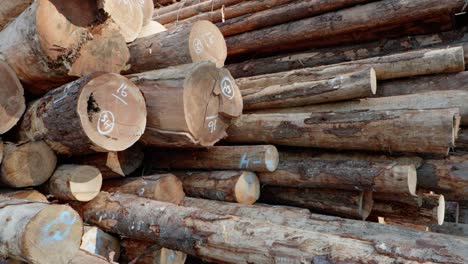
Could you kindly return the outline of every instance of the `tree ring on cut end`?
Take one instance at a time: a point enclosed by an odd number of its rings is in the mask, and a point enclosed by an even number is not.
[[[189,38],[189,49],[191,57],[193,62],[210,61],[216,64],[217,67],[223,67],[225,61],[227,57],[227,48],[226,43],[224,37],[218,27],[209,21],[203,20],[194,23],[191,30]]]

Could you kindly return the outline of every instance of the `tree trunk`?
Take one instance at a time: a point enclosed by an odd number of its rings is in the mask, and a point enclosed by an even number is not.
[[[242,90],[244,105],[244,109],[248,110],[278,108],[283,108],[339,101],[344,101],[350,99],[370,97],[376,93],[377,87],[377,82],[375,70],[372,68],[338,76],[329,79],[314,81],[296,82],[292,82],[285,84],[262,87],[257,87],[250,89]]]
[[[296,206],[309,209],[313,211],[328,214],[349,218],[366,220],[373,208],[373,203],[372,192],[368,191],[348,191],[328,189],[304,189],[284,187],[280,187],[266,186],[261,189],[261,196],[260,201],[271,204],[275,204],[291,206]]]
[[[74,164],[89,165],[98,168],[102,175],[103,179],[119,178],[124,177],[129,175],[135,171],[142,165],[144,157],[143,147],[138,143],[125,150],[117,152],[98,153],[90,155],[74,157],[71,159],[71,163]]]
[[[243,204],[252,204],[256,202],[260,196],[260,183],[256,175],[252,172],[236,171],[215,171],[211,172],[176,172],[175,174],[180,178],[183,183],[184,190],[187,195],[193,197],[197,197],[230,202],[235,202]]]
[[[4,2],[0,8],[0,29],[2,29],[19,15],[28,7],[32,4],[33,0],[12,0]]]
[[[19,79],[24,83],[29,92],[36,95],[40,95],[51,89],[67,82],[78,76],[83,76],[97,71],[120,72],[124,67],[129,57],[128,49],[116,25],[110,20],[101,21],[98,9],[95,2],[90,0],[84,1],[72,0],[68,1],[46,0],[40,0],[35,2],[17,18],[0,32],[0,52],[6,61],[18,75]]]
[[[43,202],[48,202],[48,201],[47,197],[38,191],[34,190],[20,190],[4,189],[0,189],[0,196],[8,197],[16,199],[21,199],[34,201]]]
[[[468,225],[466,224],[462,224],[450,223],[446,222],[442,225],[430,225],[428,229],[432,232],[449,235],[462,237],[467,240],[468,234]]]
[[[468,131],[467,127],[462,127],[459,132],[458,136],[455,142],[455,145],[457,149],[466,150],[468,150]]]
[[[44,140],[58,153],[67,155],[74,154],[86,154],[96,152],[121,151],[129,147],[138,141],[145,128],[146,118],[145,100],[137,87],[127,79],[119,75],[111,73],[97,73],[92,75],[85,77],[53,90],[40,99],[36,101],[28,108],[21,125],[22,137],[32,140]]]
[[[446,201],[445,204],[445,218],[444,222],[449,222],[458,223],[459,221],[460,209],[459,204],[458,202]]]
[[[196,23],[179,27],[143,38],[138,39],[129,45],[130,55],[129,63],[131,67],[126,73],[138,73],[151,70],[162,69],[173,66],[204,61],[210,61],[216,64],[217,68],[223,66],[227,56],[227,49],[223,35],[215,25],[208,21],[198,21]]]
[[[100,229],[96,227],[84,226],[84,231],[81,244],[80,249],[85,251],[91,254],[97,255],[102,257],[110,262],[116,262],[119,260],[120,252],[120,241],[113,236],[106,233]],[[83,261],[82,264],[86,264]]]
[[[0,184],[10,187],[19,188],[35,186],[38,186],[46,182],[52,175],[55,169],[57,161],[56,155],[54,153],[44,142],[31,142],[22,144],[5,143],[3,151],[3,158],[1,166]]]
[[[9,131],[13,126],[15,126],[23,114],[26,108],[23,87],[18,78],[16,74],[11,68],[8,64],[0,60],[0,78],[2,81],[2,85],[0,88],[0,92],[2,95],[0,98],[0,135],[5,133]],[[0,9],[0,15],[1,13],[1,9],[3,6]]]
[[[276,170],[278,163],[278,152],[275,146],[271,145],[254,145],[252,146],[215,146],[203,149],[151,149],[150,154],[152,162],[152,168],[159,169],[206,170],[244,170],[256,172],[271,172]]]
[[[313,43],[324,39],[329,40],[328,45],[338,44],[344,41],[338,36],[352,33],[356,34],[364,32],[368,32],[379,28],[400,25],[413,21],[423,19],[430,17],[441,17],[448,14],[452,15],[461,10],[464,4],[464,0],[454,0],[449,3],[432,0],[383,0],[340,10],[324,14],[259,30],[248,32],[231,37],[227,39],[228,50],[229,55],[234,55],[244,53],[276,51],[292,47],[295,43],[306,42],[309,47],[313,45]]]
[[[235,121],[228,131],[228,141],[240,143],[262,143],[334,149],[365,150],[392,152],[407,152],[430,153],[447,155],[450,148],[454,147],[454,142],[459,126],[459,118],[458,109],[435,109],[431,110],[354,111],[338,113],[330,112],[285,114],[258,114],[244,115]],[[425,133],[412,133],[416,131],[425,131]]]
[[[308,210],[290,207],[273,206],[265,205],[244,205],[207,200],[190,198],[185,198],[183,206],[194,207],[216,214],[227,215],[234,215],[239,217],[271,222],[271,223],[301,230],[328,234],[348,238],[352,237],[360,241],[365,241],[377,249],[381,253],[391,256],[398,252],[398,256],[403,260],[424,262],[455,263],[462,263],[468,256],[466,249],[468,241],[449,236],[441,235],[399,228],[392,226],[386,226],[375,223],[351,220],[335,217],[315,214],[311,214]],[[431,254],[427,254],[427,248],[431,248]]]
[[[62,200],[87,202],[95,198],[100,192],[102,184],[102,176],[99,170],[95,167],[83,165],[60,165],[56,170],[50,179],[47,186],[48,192],[58,199]]]
[[[178,251],[167,249],[151,243],[135,240],[125,239],[121,241],[122,252],[123,250],[122,258],[125,263],[140,264],[184,264],[186,260],[187,256],[185,253]]]
[[[177,2],[176,0],[153,0],[155,8],[153,15],[153,17],[155,20],[158,16],[187,7],[203,2],[210,1],[208,0],[185,0]]]
[[[160,202],[139,198],[130,195],[116,194],[112,195],[102,192],[97,198],[83,206],[82,210],[86,221],[98,225],[108,231],[116,232],[130,238],[137,238],[144,241],[155,242],[161,246],[180,251],[199,257],[211,262],[234,263],[265,263],[286,262],[290,263],[311,262],[317,259],[334,263],[341,261],[344,255],[347,262],[365,262],[374,261],[378,263],[393,262],[402,255],[388,252],[385,245],[375,248],[366,241],[324,233],[306,231],[275,225],[264,221],[212,214],[196,208],[188,208]],[[459,259],[446,254],[445,258]],[[126,213],[122,215],[124,209]]]
[[[177,147],[212,146],[226,135],[225,131],[230,124],[232,118],[240,116],[242,112],[242,97],[234,80],[226,70],[216,68],[213,63],[201,62],[180,67],[131,75],[129,77],[142,91],[146,99],[148,115],[148,122],[146,131],[142,138],[143,142],[148,145]]]
[[[444,73],[457,72],[463,71],[465,67],[464,60],[464,52],[462,48],[458,47],[452,48],[425,50],[421,50],[355,61],[347,62],[331,65],[322,66],[269,74],[243,78],[236,80],[240,89],[242,90],[260,87],[266,87],[274,85],[283,85],[298,82],[322,80],[335,77],[338,75],[371,68],[375,68],[377,80],[382,80],[421,75]]]
[[[162,174],[158,175],[146,176],[135,178],[130,178],[115,180],[110,180],[104,181],[102,189],[104,191],[112,193],[124,193],[155,200],[177,204],[181,203],[185,196],[182,183],[177,177],[172,174]]]
[[[81,240],[83,224],[79,215],[68,206],[62,205],[53,205],[45,203],[11,198],[0,196],[0,224],[2,227],[0,230],[0,255],[23,261],[30,263],[42,263],[46,264],[53,263],[68,263],[78,251]]]
[[[153,0],[154,6],[157,7],[164,6],[168,6],[172,5],[178,1],[176,0]],[[201,1],[206,1],[204,0],[197,0],[198,2]]]
[[[98,7],[104,11],[120,28],[120,32],[125,39],[126,42],[131,42],[135,40],[138,36],[143,26],[143,11],[144,1],[135,0],[125,1],[97,0]]]
[[[257,173],[262,184],[278,186],[308,188],[330,188],[348,190],[367,190],[377,192],[396,193],[402,195],[416,195],[417,178],[415,164],[409,161],[405,158],[397,158],[356,154],[331,154],[316,152],[308,152],[302,151],[286,151],[280,153],[279,164],[277,170],[273,172]]]

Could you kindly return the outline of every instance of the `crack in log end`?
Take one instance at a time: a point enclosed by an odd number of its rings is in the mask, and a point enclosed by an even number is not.
[[[87,110],[89,121],[92,122],[93,115],[94,115],[100,112],[101,110],[96,100],[94,99],[93,94],[94,93],[91,93],[87,102]]]
[[[303,129],[301,127],[297,126],[291,122],[287,121],[283,121],[273,132],[273,137],[279,139],[285,139],[300,138],[302,135],[302,131]]]

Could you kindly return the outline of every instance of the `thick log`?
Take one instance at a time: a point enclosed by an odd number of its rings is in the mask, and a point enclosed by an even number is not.
[[[251,146],[215,146],[203,149],[163,149],[159,148],[150,150],[150,155],[152,162],[152,168],[159,169],[198,170],[244,170],[256,172],[271,172],[276,170],[278,163],[278,152],[275,146],[271,145],[253,145]]]
[[[300,207],[309,209],[313,211],[328,214],[349,218],[366,220],[372,210],[374,202],[372,196],[372,192],[368,191],[350,191],[327,189],[303,189],[284,187],[266,186],[261,189],[261,196],[260,201],[270,204],[275,204]]]
[[[125,263],[142,264],[184,264],[186,260],[187,256],[185,253],[178,251],[167,249],[151,243],[135,240],[125,239],[121,241],[122,253],[122,259]]]
[[[81,243],[80,249],[85,251],[91,254],[97,255],[102,257],[110,262],[115,262],[119,260],[120,254],[120,240],[111,235],[106,233],[100,229],[96,227],[88,226],[84,226],[84,230],[82,238]]]
[[[141,5],[143,16],[143,27],[142,29],[152,21],[153,14],[154,10],[154,4],[152,0],[142,0],[140,1],[139,1]]]
[[[466,150],[468,150],[468,129],[465,127],[461,127],[457,138],[455,142],[455,145],[457,149]]]
[[[92,254],[88,252],[83,250],[79,250],[78,252],[68,264],[81,264],[85,263],[102,264],[111,264],[111,262],[110,262],[103,257],[102,257],[98,255]]]
[[[87,202],[95,198],[100,193],[102,182],[102,176],[99,170],[95,167],[83,165],[60,165],[56,170],[50,179],[47,186],[48,192],[58,199],[62,200]]]
[[[144,157],[143,147],[139,144],[136,144],[125,150],[117,152],[97,153],[89,155],[74,157],[71,159],[71,163],[74,164],[89,165],[98,168],[102,175],[103,179],[119,178],[124,177],[129,175],[135,171],[142,165]]]
[[[230,124],[232,119],[241,115],[242,111],[242,97],[234,80],[226,70],[216,68],[214,64],[209,62],[201,62],[180,67],[142,73],[128,76],[142,91],[146,99],[148,115],[148,124],[142,140],[145,144],[154,146],[189,147],[212,146],[226,135],[225,131]]]
[[[429,227],[429,231],[437,233],[450,235],[464,237],[466,240],[468,237],[468,225],[466,224],[459,224],[446,222],[442,225],[430,225]]]
[[[285,151],[280,153],[279,164],[276,172],[262,172],[257,174],[262,184],[277,186],[308,188],[330,188],[348,190],[367,190],[377,192],[393,193],[410,195],[416,195],[417,178],[415,164],[410,164],[406,158],[395,158],[386,156],[351,154],[334,154],[305,151]]]
[[[144,1],[137,0],[123,1],[99,0],[97,2],[97,7],[101,9],[119,26],[120,32],[127,42],[131,42],[135,40],[138,36],[143,26],[143,9]]]
[[[313,42],[324,39],[334,41],[327,43],[330,45],[344,42],[338,36],[351,33],[355,34],[374,30],[381,27],[387,27],[404,24],[413,21],[436,16],[443,16],[449,14],[453,14],[461,10],[464,4],[464,0],[457,0],[447,3],[434,0],[384,0],[348,8],[333,12],[275,26],[264,29],[248,32],[231,37],[227,39],[228,50],[229,55],[234,55],[244,53],[276,51],[286,48],[292,44],[299,42],[307,42],[309,47],[313,45]]]
[[[144,241],[155,242],[161,246],[181,251],[212,262],[233,263],[263,263],[286,262],[290,263],[303,262],[311,262],[316,258],[333,263],[341,261],[345,253],[347,262],[374,261],[382,263],[395,261],[400,258],[400,254],[390,253],[385,244],[375,248],[366,241],[324,233],[305,231],[277,225],[264,221],[212,214],[199,209],[183,207],[121,194],[110,195],[102,192],[98,197],[81,208],[86,221],[98,225],[108,231],[117,232],[130,238],[138,238]],[[461,260],[458,256],[449,257]],[[125,210],[126,214],[118,213]],[[446,253],[444,258],[449,258]]]
[[[0,60],[0,78],[2,81],[2,85],[0,89],[2,96],[0,99],[0,135],[5,133],[11,129],[19,120],[23,114],[26,108],[23,86],[22,85],[17,77],[16,73],[14,72],[8,64]],[[0,14],[1,12],[1,7],[0,8]]]
[[[119,72],[123,69],[129,57],[128,49],[124,40],[120,33],[117,25],[109,19],[102,21],[95,1],[84,1],[73,0],[69,1],[41,0],[36,1],[17,18],[0,32],[0,52],[4,59],[14,70],[29,92],[33,94],[40,95],[53,88],[79,77],[98,71]]]
[[[143,27],[139,34],[138,38],[143,38],[156,34],[166,31],[168,30],[162,25],[155,21],[150,21],[148,24]]]
[[[46,182],[52,175],[55,169],[57,161],[57,157],[45,142],[30,142],[21,144],[5,143],[3,150],[3,158],[1,166],[0,180],[0,184],[5,186],[18,188],[34,186],[38,186]]]
[[[4,189],[0,189],[0,195],[3,196],[18,199],[30,200],[34,201],[43,202],[48,202],[48,201],[47,197],[38,191],[34,190],[18,190]]]
[[[427,110],[399,110],[375,111],[327,112],[287,114],[259,114],[243,115],[235,121],[228,131],[227,141],[241,143],[262,143],[334,149],[365,150],[392,152],[411,152],[430,153],[447,155],[449,150],[453,147],[459,124],[459,118],[458,109],[429,109]],[[424,134],[414,133],[410,131],[426,131]]]
[[[86,154],[97,152],[120,151],[126,149],[138,141],[145,128],[146,122],[146,112],[145,101],[142,94],[136,86],[124,77],[114,73],[95,73],[60,87],[51,91],[31,105],[24,116],[21,126],[22,137],[32,140],[45,140],[54,151],[61,154]]]
[[[256,175],[252,172],[236,171],[214,171],[212,172],[176,172],[175,174],[180,178],[183,183],[184,190],[187,196],[204,198],[230,202],[235,202],[243,204],[253,204],[260,198],[260,183]]]
[[[161,174],[159,175],[154,175],[135,178],[130,178],[115,180],[110,180],[104,181],[102,189],[104,191],[112,193],[123,193],[130,194],[149,199],[176,204],[180,204],[185,196],[182,183],[177,177],[172,174]]]
[[[230,215],[270,222],[274,224],[285,226],[301,230],[323,233],[345,237],[350,237],[358,239],[372,245],[382,253],[386,252],[389,256],[397,253],[401,260],[405,259],[413,261],[426,262],[451,262],[458,263],[462,262],[467,258],[466,241],[450,236],[419,232],[391,226],[384,226],[376,223],[352,220],[316,214],[311,214],[309,210],[289,207],[262,205],[244,205],[192,198],[186,198],[184,201],[184,206],[199,208],[215,214],[226,215]],[[429,247],[431,250],[431,254],[426,254]],[[447,255],[447,250],[450,251]]]
[[[32,4],[33,0],[13,0],[11,1],[7,1],[1,5],[0,10],[0,29],[2,29],[9,23],[19,15],[28,7]]]
[[[151,70],[162,69],[173,66],[204,61],[210,61],[216,64],[217,68],[223,66],[227,56],[227,49],[223,35],[215,25],[208,21],[199,21],[193,24],[186,25],[143,38],[140,38],[129,45],[130,55],[130,61],[129,59],[130,69],[125,73],[138,73]]]
[[[78,251],[81,240],[83,224],[79,215],[67,205],[55,205],[27,200],[14,199],[6,197],[0,197],[0,224],[2,227],[0,230],[0,255],[23,261],[30,263],[68,263]]]
[[[336,77],[338,75],[371,68],[375,68],[377,80],[382,80],[421,75],[444,73],[457,72],[463,71],[465,67],[464,60],[464,50],[460,47],[436,49],[421,50],[396,54],[380,57],[371,58],[363,60],[347,62],[331,65],[322,66],[262,75],[237,79],[236,81],[241,90],[260,87],[266,87],[274,85],[282,85],[297,82],[320,80]]]
[[[377,80],[375,70],[371,68],[365,70],[341,75],[328,79],[315,81],[293,82],[286,84],[275,85],[263,87],[256,87],[252,89],[242,90],[244,106],[244,109],[248,110],[292,107],[330,102],[342,101],[350,99],[370,97],[376,93],[377,87]]]
[[[444,159],[430,159],[424,160],[421,167],[417,170],[419,187],[424,189],[433,191],[444,194],[447,200],[452,201],[461,201],[468,200],[468,175],[466,172],[468,168],[468,155],[452,155]]]

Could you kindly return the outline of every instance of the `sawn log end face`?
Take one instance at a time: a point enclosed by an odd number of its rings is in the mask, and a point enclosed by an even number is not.
[[[202,20],[194,23],[191,29],[189,40],[189,49],[191,58],[193,62],[210,61],[216,64],[217,67],[223,67],[225,61],[227,57],[227,48],[225,40],[223,35],[216,25],[206,20]]]

